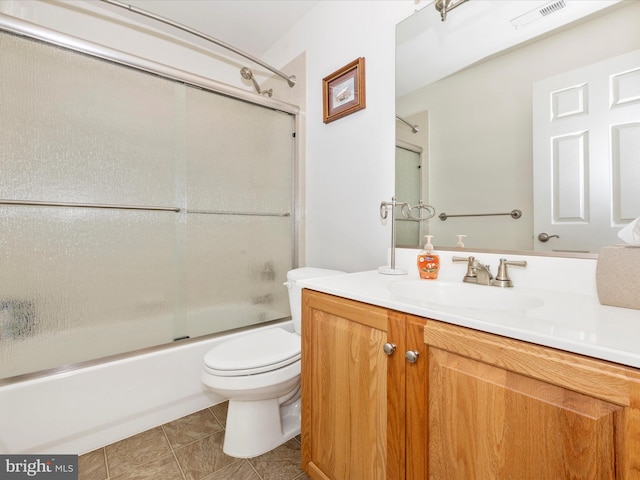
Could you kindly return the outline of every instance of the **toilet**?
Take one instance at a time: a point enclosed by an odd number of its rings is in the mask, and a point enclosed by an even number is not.
[[[240,458],[251,458],[265,453],[284,443],[300,433],[301,317],[301,287],[296,283],[301,280],[344,274],[345,272],[307,267],[289,270],[285,285],[288,289],[294,332],[277,327],[241,334],[214,346],[205,354],[201,376],[202,382],[215,393],[229,400],[223,451],[230,456]]]

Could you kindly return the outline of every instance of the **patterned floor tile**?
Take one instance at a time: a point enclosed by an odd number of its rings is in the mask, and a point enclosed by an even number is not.
[[[105,453],[103,448],[85,454],[78,457],[78,476],[79,480],[107,480],[107,474],[105,457]]]
[[[171,452],[169,444],[163,432],[162,428],[158,427],[152,429],[105,447],[109,474],[113,476],[132,469],[136,466],[144,464],[161,457]]]
[[[201,411],[169,423],[162,426],[165,433],[173,450],[177,449],[195,441],[222,430],[223,428],[208,408]]]
[[[105,447],[79,457],[79,480],[311,480],[300,468],[300,437],[290,440],[283,445],[263,455],[250,459],[239,459],[228,456],[222,450],[228,403],[224,402]]]
[[[159,458],[142,465],[138,465],[120,474],[109,477],[113,480],[185,480],[175,457],[172,452]]]
[[[222,448],[224,437],[224,431],[216,433],[176,450],[175,454],[184,473],[186,480],[200,480],[209,475],[239,460],[223,453]]]
[[[241,460],[219,470],[213,474],[205,478],[204,480],[262,480],[255,471],[247,460]]]
[[[260,476],[264,480],[291,480],[303,473],[300,465],[301,461],[300,443],[293,438],[279,447],[258,457],[253,458],[249,460]]]
[[[213,406],[209,408],[214,415],[223,427],[226,427],[226,423],[228,407],[228,402],[224,402]]]

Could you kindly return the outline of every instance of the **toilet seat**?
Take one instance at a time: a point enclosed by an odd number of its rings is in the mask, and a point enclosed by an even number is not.
[[[204,370],[210,374],[220,376],[235,376],[252,375],[277,370],[301,359],[301,338],[298,334],[290,332],[280,328],[273,328],[250,333],[243,334],[214,346],[204,357]]]

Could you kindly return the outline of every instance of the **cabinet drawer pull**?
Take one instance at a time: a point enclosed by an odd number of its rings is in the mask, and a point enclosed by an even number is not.
[[[396,345],[392,343],[388,343],[388,342],[383,345],[383,350],[385,354],[389,356],[393,354],[394,353],[396,349]]]
[[[419,354],[419,352],[418,351],[414,351],[410,350],[406,352],[405,355],[406,360],[410,363],[414,363],[418,360]]]

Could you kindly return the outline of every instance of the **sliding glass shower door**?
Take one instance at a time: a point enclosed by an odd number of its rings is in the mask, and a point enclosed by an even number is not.
[[[0,209],[0,379],[165,344],[182,339],[288,317],[286,271],[294,266],[295,237],[294,226],[295,116],[187,84],[16,35],[0,31]]]
[[[186,101],[186,114],[187,244],[186,283],[189,287],[186,294],[189,315],[186,334],[191,336],[281,318],[289,313],[287,291],[283,285],[287,272],[293,265],[293,206],[294,127],[291,115],[195,89],[188,89]]]

